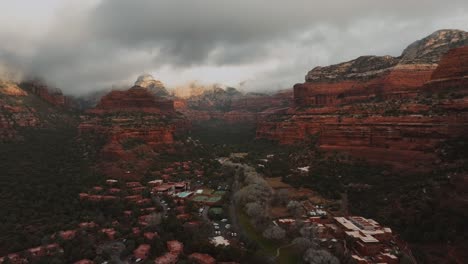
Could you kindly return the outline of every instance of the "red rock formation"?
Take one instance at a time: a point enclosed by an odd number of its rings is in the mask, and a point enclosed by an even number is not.
[[[77,108],[76,102],[71,98],[64,95],[60,89],[56,88],[55,89],[49,87],[41,81],[37,80],[33,80],[31,81],[27,81],[22,83],[21,85],[34,94],[38,96],[43,100],[57,107],[62,107],[68,109],[72,109]]]
[[[89,110],[90,113],[101,114],[105,113],[128,112],[160,113],[170,114],[174,113],[174,105],[173,101],[154,96],[150,93],[148,89],[139,86],[135,86],[126,91],[113,91],[101,98],[101,99],[97,106],[93,109]]]
[[[450,79],[465,79],[468,75],[468,46],[463,47],[450,50],[441,60],[438,68],[434,72],[432,76],[432,82],[439,81],[447,81]]]
[[[18,131],[25,128],[41,128],[46,127],[50,128],[56,126],[63,121],[68,122],[72,121],[69,116],[65,113],[61,107],[50,106],[50,104],[45,102],[43,98],[29,91],[29,93],[14,82],[4,81],[0,80],[0,141],[5,141],[18,140],[22,138],[21,133]]]
[[[186,116],[190,121],[197,123],[212,120],[218,120],[230,124],[236,124],[240,123],[255,124],[259,118],[261,118],[263,111],[270,111],[273,109],[290,106],[292,105],[292,90],[284,90],[273,95],[259,94],[249,94],[242,96],[237,95],[237,98],[227,101],[223,97],[222,102],[211,103],[212,105],[203,104],[203,109],[200,109],[200,103],[195,107],[185,100],[177,100],[181,102],[175,107]],[[223,107],[223,110],[218,109]]]
[[[447,139],[464,135],[468,130],[468,82],[466,77],[468,70],[468,47],[453,49],[443,56],[450,48],[467,42],[468,34],[456,32],[453,34],[441,31],[409,47],[400,58],[384,57],[361,57],[356,60],[328,67],[317,67],[306,76],[307,83],[294,86],[294,97],[295,107],[265,114],[258,124],[257,137],[275,140],[283,144],[294,144],[307,140],[309,136],[318,135],[320,147],[325,150],[343,151],[376,163],[385,163],[393,165],[397,168],[420,169],[429,169],[428,165],[437,161],[434,151],[437,145]],[[448,36],[457,36],[455,39],[442,39]]]
[[[20,88],[18,85],[12,82],[11,82],[0,80],[0,94],[2,94],[8,96],[27,96],[28,93]]]
[[[82,117],[83,121],[79,126],[80,134],[84,137],[90,137],[103,140],[104,144],[100,152],[101,159],[99,166],[102,172],[115,178],[130,178],[135,179],[142,175],[150,166],[152,157],[160,150],[170,148],[175,142],[174,136],[187,130],[189,126],[189,122],[174,110],[174,102],[154,95],[145,88],[136,86],[126,91],[113,91],[103,97],[96,107],[87,111],[87,115]],[[132,171],[125,169],[131,163]]]

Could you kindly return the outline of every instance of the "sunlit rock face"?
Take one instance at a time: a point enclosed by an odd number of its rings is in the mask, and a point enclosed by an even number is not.
[[[135,85],[136,86],[142,87],[147,89],[153,94],[157,96],[169,96],[169,94],[164,85],[161,81],[157,80],[155,80],[153,76],[149,74],[143,74],[137,78],[137,82],[136,80]]]
[[[0,141],[14,141],[23,139],[21,131],[28,129],[53,128],[57,127],[65,123],[70,123],[74,120],[70,117],[69,110],[74,107],[74,102],[62,94],[60,90],[56,91],[52,90],[43,84],[39,87],[32,86],[28,83],[19,84],[12,81],[0,80]]]
[[[397,168],[414,169],[427,169],[437,160],[434,150],[438,144],[448,139],[461,136],[468,131],[468,115],[467,100],[468,87],[466,83],[467,44],[468,36],[466,32],[455,30],[442,30],[410,45],[400,57],[382,56],[384,57],[370,56],[360,57],[355,60],[326,67],[316,67],[307,74],[305,83],[294,85],[294,107],[268,115],[258,123],[257,137],[272,139],[284,144],[295,144],[305,141],[312,135],[318,135],[320,147],[326,150],[346,151],[356,157],[364,158],[373,162],[390,164]]]

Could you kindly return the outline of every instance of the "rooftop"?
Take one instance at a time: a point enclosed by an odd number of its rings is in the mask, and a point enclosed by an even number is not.
[[[211,243],[215,245],[216,246],[226,246],[230,245],[229,241],[222,236],[216,236],[211,239]]]

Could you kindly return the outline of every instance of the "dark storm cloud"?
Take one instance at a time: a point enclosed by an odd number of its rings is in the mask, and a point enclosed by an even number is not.
[[[39,75],[68,92],[76,94],[121,82],[128,82],[142,72],[150,72],[165,67],[175,72],[205,66],[250,66],[255,81],[247,82],[250,89],[260,88],[265,89],[290,87],[294,82],[301,82],[307,70],[319,64],[337,62],[363,54],[384,52],[396,55],[409,43],[442,27],[465,26],[466,18],[456,20],[451,17],[466,17],[468,5],[463,1],[440,1],[432,0],[420,1],[402,0],[390,1],[362,0],[349,1],[275,0],[171,0],[103,0],[90,8],[78,11],[72,9],[61,9],[55,22],[39,40],[31,41],[16,35],[18,45],[9,45],[6,52],[0,52],[0,60],[14,64],[30,75]],[[13,39],[0,31],[0,41]],[[261,68],[260,64],[272,60],[272,67]]]

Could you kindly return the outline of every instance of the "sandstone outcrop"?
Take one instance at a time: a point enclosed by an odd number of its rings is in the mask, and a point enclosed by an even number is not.
[[[100,160],[98,166],[102,172],[116,178],[131,178],[142,174],[148,169],[152,159],[159,151],[169,149],[175,142],[175,136],[186,131],[190,125],[186,118],[174,110],[174,101],[162,97],[156,96],[147,88],[135,86],[125,91],[113,91],[102,97],[100,101],[95,108],[87,110],[79,127],[81,137],[90,139],[95,142],[100,142],[102,146],[99,152]]]
[[[43,100],[57,107],[61,107],[65,109],[75,109],[78,107],[76,103],[72,98],[65,96],[59,88],[52,88],[47,86],[43,81],[39,80],[24,81],[21,85],[26,90],[31,92],[39,97]]]
[[[38,94],[14,82],[0,80],[0,141],[13,141],[23,139],[21,130],[29,129],[52,128],[59,126],[64,123],[68,123],[73,122],[73,118],[61,107],[50,103],[49,97]]]
[[[174,101],[155,96],[146,88],[135,86],[126,91],[113,91],[102,97],[96,107],[88,111],[89,113],[102,114],[107,113],[130,112],[159,113],[170,114],[174,113]]]
[[[435,33],[409,46],[400,57],[361,57],[352,61],[326,67],[316,67],[306,75],[306,83],[294,85],[294,107],[266,114],[258,124],[257,137],[275,140],[283,144],[294,144],[302,142],[314,135],[318,136],[318,144],[323,150],[343,151],[376,163],[386,163],[402,169],[427,169],[437,160],[434,151],[436,146],[447,139],[462,136],[468,132],[467,76],[468,48],[463,46],[467,44],[468,34],[462,31],[443,30]]]

